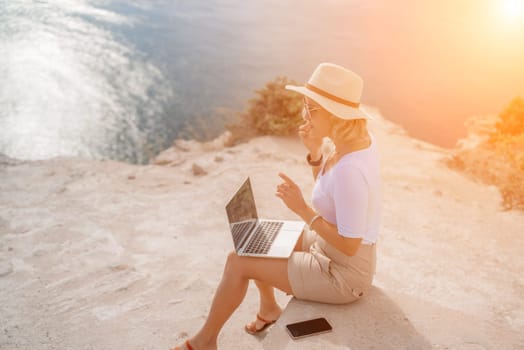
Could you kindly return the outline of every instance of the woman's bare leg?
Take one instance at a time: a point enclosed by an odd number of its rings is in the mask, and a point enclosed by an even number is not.
[[[275,298],[274,290],[273,286],[267,283],[255,279],[255,283],[259,290],[260,304],[258,314],[259,316],[268,321],[272,321],[278,319],[282,311]],[[262,321],[255,319],[256,320],[246,325],[250,329],[255,330],[260,329],[264,325]],[[302,251],[303,234],[302,233],[295,246],[294,251]]]
[[[260,316],[268,320],[272,320],[276,318],[280,315],[280,309],[275,298],[274,290],[273,286],[267,283],[261,281],[255,280],[255,283],[258,288],[259,292],[260,302]],[[278,315],[273,315],[277,310]]]
[[[248,284],[250,279],[255,279],[269,285],[274,286],[287,293],[291,293],[291,287],[289,283],[287,272],[287,259],[281,259],[258,258],[248,257],[241,257],[234,253],[230,253],[227,260],[222,279],[217,289],[207,318],[203,326],[197,334],[189,340],[192,346],[197,350],[212,349],[216,349],[218,334],[225,323],[240,304],[244,298],[247,291]],[[264,293],[269,291],[263,286]]]
[[[271,285],[261,281],[255,280],[255,283],[259,290],[260,304],[258,314],[258,316],[267,321],[273,321],[278,319],[282,311],[275,298],[274,289]],[[263,327],[265,323],[257,317],[254,321],[246,325],[246,328],[253,332],[259,330]]]

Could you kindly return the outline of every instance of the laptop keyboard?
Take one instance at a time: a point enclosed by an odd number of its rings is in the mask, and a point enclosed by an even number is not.
[[[264,221],[259,224],[251,240],[246,248],[244,252],[252,254],[266,254],[269,250],[278,232],[282,226],[284,222],[268,222]]]
[[[234,243],[236,249],[240,248],[240,246],[242,243],[242,238],[244,237],[249,226],[254,225],[254,224],[255,223],[247,221],[249,222],[245,222],[236,224],[232,227],[232,231]]]

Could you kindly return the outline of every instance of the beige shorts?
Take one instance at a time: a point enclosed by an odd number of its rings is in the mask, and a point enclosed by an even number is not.
[[[300,299],[336,304],[348,303],[357,300],[369,291],[375,271],[376,261],[376,245],[366,245],[362,244],[354,256],[347,256],[329,244],[321,237],[313,231],[305,229],[302,235],[302,251],[293,252],[288,262],[288,276],[294,296]]]

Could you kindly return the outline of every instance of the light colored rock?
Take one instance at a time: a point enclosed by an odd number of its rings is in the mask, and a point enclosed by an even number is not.
[[[194,176],[202,176],[207,175],[207,171],[200,165],[196,163],[193,163],[192,166],[192,172]]]
[[[334,305],[306,302],[292,298],[280,318],[263,340],[263,349],[302,350],[331,349],[352,349],[356,350],[381,349],[516,349],[524,346],[522,336],[488,319],[481,319],[463,312],[440,306],[434,303],[379,288],[373,286],[369,295],[358,301],[347,305]],[[326,318],[333,328],[332,332],[317,335],[307,338],[295,340],[290,337],[286,329],[287,324],[320,317]]]
[[[149,165],[140,166],[116,162],[61,158],[44,161],[22,162],[0,158],[0,257],[5,258],[0,265],[0,349],[167,349],[195,333],[202,325],[221,275],[227,254],[233,248],[224,208],[230,197],[247,176],[251,177],[260,216],[287,219],[297,219],[273,193],[279,182],[278,172],[284,172],[298,184],[308,200],[313,187],[310,168],[305,161],[306,150],[296,138],[261,137],[231,148],[216,147],[206,151],[196,142],[183,143],[162,153],[169,162],[185,159],[184,163],[176,167]],[[317,309],[293,303],[266,340],[246,335],[243,325],[253,320],[258,309],[258,294],[252,283],[243,303],[226,324],[219,338],[219,347],[225,349],[291,349],[292,342],[285,337],[269,348],[267,342],[283,335],[277,331],[286,320],[318,311],[335,319],[334,323],[343,327],[326,338],[316,337],[300,342],[301,349],[316,348],[313,343],[329,349],[402,349],[410,344],[439,349],[522,348],[524,321],[524,216],[522,212],[500,210],[500,196],[494,188],[473,182],[445,167],[439,160],[448,151],[414,142],[399,127],[378,115],[369,124],[381,153],[383,188],[383,215],[381,237],[377,246],[378,261],[375,282],[377,293],[355,305],[334,309],[323,306]],[[207,171],[207,176],[191,176],[191,164],[198,164]],[[290,300],[285,294],[277,292],[277,299],[283,306]],[[226,155],[228,161],[216,162],[214,157]],[[257,159],[255,149],[266,156]]]

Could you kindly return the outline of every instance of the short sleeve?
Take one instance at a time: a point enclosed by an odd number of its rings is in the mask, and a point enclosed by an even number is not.
[[[334,197],[337,227],[339,232],[342,236],[353,238],[363,238],[365,234],[367,225],[367,217],[369,197],[369,190],[367,182],[362,172],[358,167],[349,164],[345,164],[338,168],[335,175],[334,192]]]

